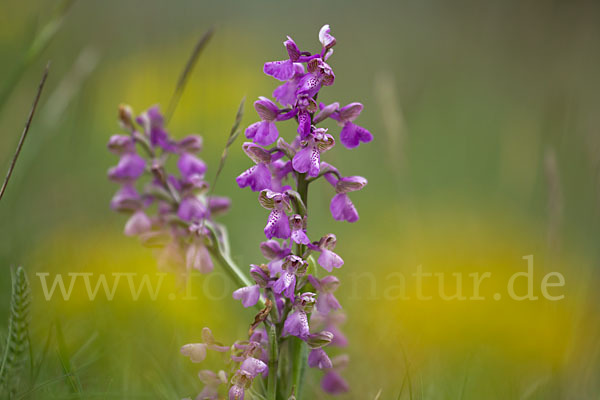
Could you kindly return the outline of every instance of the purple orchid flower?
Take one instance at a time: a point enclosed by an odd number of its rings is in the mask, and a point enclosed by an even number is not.
[[[188,270],[195,269],[202,273],[207,274],[213,271],[214,267],[210,254],[208,250],[202,241],[198,241],[188,246],[186,253],[186,266]]]
[[[301,54],[295,42],[288,36],[287,40],[284,43],[288,53],[289,59],[281,61],[274,61],[265,63],[263,69],[264,73],[281,81],[286,81],[292,78],[295,72],[294,69],[294,63],[300,59]]]
[[[336,39],[329,33],[331,32],[330,28],[331,27],[327,24],[320,29],[319,34],[319,40],[321,43],[323,47],[322,54],[320,55],[324,56],[328,50],[329,51],[336,43]]]
[[[319,104],[319,108],[320,110],[318,114],[314,116],[313,121],[314,125],[321,122],[328,118],[332,115],[339,110],[339,102],[335,102],[328,105],[326,105],[322,103]]]
[[[298,127],[297,131],[300,135],[300,139],[306,139],[311,131],[311,116],[318,108],[316,103],[314,99],[306,94],[300,94],[297,96],[296,107],[298,111],[297,117],[298,123]]]
[[[192,153],[196,153],[202,150],[203,144],[203,140],[201,136],[197,135],[188,135],[177,143],[177,147],[179,151],[184,152]]]
[[[228,393],[228,396],[229,400],[244,400],[245,392],[244,388],[238,385],[232,385]]]
[[[319,347],[320,348],[315,348],[310,351],[308,358],[308,363],[309,367],[313,368],[326,369],[332,368],[332,363],[330,359],[326,353],[323,349]]]
[[[300,257],[293,255],[289,255],[284,259],[281,276],[276,280],[272,287],[273,291],[278,294],[282,294],[291,300],[294,300],[295,295],[294,294],[296,286],[296,273],[306,267],[306,262]]]
[[[307,245],[311,243],[306,233],[306,215],[305,217],[295,214],[289,218],[291,230],[291,238],[295,243]]]
[[[333,395],[337,395],[342,394],[348,392],[349,388],[348,384],[340,374],[334,370],[329,370],[322,379],[321,383],[321,387],[325,392]]]
[[[139,210],[142,206],[142,198],[138,192],[132,184],[124,184],[117,192],[113,197],[110,204],[111,208],[116,211],[126,211],[124,212]]]
[[[265,146],[272,144],[277,140],[278,132],[275,122],[279,113],[279,109],[275,103],[264,97],[259,97],[261,98],[254,103],[255,108],[262,120],[251,125],[246,130],[245,134],[248,139],[252,139],[256,143]]]
[[[231,204],[228,198],[207,195],[208,184],[204,178],[206,166],[196,153],[202,149],[202,138],[197,135],[189,135],[178,141],[171,138],[164,126],[164,120],[157,106],[142,113],[134,122],[133,112],[129,106],[120,106],[119,111],[120,125],[129,135],[113,135],[108,142],[108,149],[120,157],[119,164],[108,172],[110,179],[120,182],[122,186],[110,202],[114,210],[132,213],[124,228],[125,235],[138,235],[145,245],[161,248],[157,261],[159,267],[175,271],[185,277],[193,269],[206,273],[213,270],[212,259],[205,242],[210,230],[197,229],[199,221],[208,226],[219,227],[212,217],[227,210]],[[175,175],[170,170],[174,157],[179,174]],[[138,145],[146,150],[137,154]],[[145,171],[147,179],[142,181]]]
[[[267,238],[270,239],[274,237],[284,239],[289,238],[291,233],[288,218],[286,212],[290,212],[292,211],[288,195],[284,193],[278,193],[267,189],[262,191],[259,196],[259,203],[265,208],[271,210],[264,232]]]
[[[271,278],[275,277],[282,273],[283,270],[282,267],[285,257],[291,254],[291,248],[288,246],[284,246],[275,240],[269,240],[269,241],[261,243],[260,248],[262,253],[267,259],[271,260],[268,264],[269,273]]]
[[[227,384],[227,377],[226,373],[222,370],[217,373],[209,370],[202,370],[198,372],[198,376],[201,381],[205,385],[203,389],[197,398],[201,399],[216,400],[218,399],[218,387],[223,384]]]
[[[271,300],[276,311],[265,316],[264,322],[269,331],[269,336],[264,328],[256,326],[261,320],[250,326],[249,340],[235,342],[231,348],[230,359],[239,366],[230,379],[229,398],[241,400],[259,374],[267,378],[269,360],[277,355],[268,350],[273,327],[283,323],[280,340],[286,336],[295,336],[307,343],[311,350],[308,359],[309,366],[326,370],[321,385],[325,391],[336,394],[348,391],[348,385],[339,372],[348,358],[330,358],[322,347],[347,345],[347,340],[339,328],[345,317],[334,294],[341,282],[332,275],[319,279],[312,275],[305,277],[308,265],[307,258],[311,251],[319,252],[317,263],[329,272],[345,263],[334,251],[337,236],[329,234],[312,244],[307,234],[308,211],[306,205],[307,186],[322,176],[337,190],[329,207],[335,220],[357,221],[358,214],[347,193],[361,189],[368,182],[362,177],[342,177],[336,168],[321,160],[322,155],[336,144],[326,129],[315,126],[328,118],[334,119],[341,126],[340,139],[345,147],[352,148],[373,139],[369,131],[353,123],[364,107],[358,102],[340,108],[339,103],[317,104],[317,96],[321,89],[334,83],[335,76],[328,62],[336,42],[327,24],[319,32],[320,50],[314,54],[300,50],[290,37],[284,43],[289,57],[285,60],[264,63],[264,73],[284,82],[273,91],[273,98],[283,107],[262,96],[253,104],[261,120],[248,126],[245,133],[250,142],[244,143],[243,149],[255,164],[235,178],[238,185],[259,192],[259,204],[270,212],[264,231],[268,241],[261,243],[261,250],[269,264],[251,265],[250,274],[255,283],[235,290],[232,295],[246,307],[256,306],[262,295]],[[189,159],[192,171],[173,182],[168,175],[169,194],[158,190],[146,192],[159,198],[160,218],[167,220],[176,212],[180,220],[188,220],[197,225],[200,218],[214,214],[209,200],[202,192],[207,187],[203,174],[193,168],[195,159]],[[116,207],[133,212],[144,209],[145,204],[138,208],[134,193],[124,188],[122,193],[115,201]],[[276,123],[292,118],[297,122],[296,134],[287,142],[281,136]],[[177,143],[177,154],[193,154],[203,144],[191,136]],[[129,145],[127,140],[115,138],[110,149],[121,156],[126,153]],[[215,385],[207,389],[206,396],[213,396],[219,380],[209,373],[208,380]],[[159,185],[165,180],[159,168],[151,168]],[[307,292],[313,286],[316,293]],[[181,228],[173,225],[173,232]],[[211,234],[212,230],[198,235]],[[184,200],[174,202],[172,198]]]
[[[292,161],[292,166],[297,172],[306,173],[311,177],[317,177],[320,171],[320,155],[330,149],[335,145],[335,141],[332,136],[326,133],[328,129],[320,128],[316,128],[305,142],[302,149],[295,154]]]
[[[284,323],[284,327],[282,333],[283,336],[290,335],[298,337],[304,340],[308,339],[310,332],[307,313],[311,311],[315,300],[315,294],[313,293],[307,292],[300,295],[296,300],[294,307],[294,311],[290,313]]]
[[[252,191],[260,191],[264,189],[271,189],[271,172],[268,166],[271,162],[271,154],[261,147],[250,142],[245,142],[243,145],[243,149],[246,153],[256,164],[241,174],[235,179],[240,188],[248,187],[249,185]]]
[[[257,283],[257,285],[247,286],[249,287],[243,287],[233,292],[233,298],[237,300],[242,300],[242,305],[246,308],[254,306],[258,302],[260,295],[260,287]]]
[[[214,338],[210,329],[205,327],[202,331],[203,342],[201,343],[185,344],[181,349],[181,354],[190,358],[192,362],[199,363],[203,361],[206,357],[207,349],[213,350],[219,352],[226,352],[230,348],[222,346],[214,340]]]
[[[117,165],[109,170],[108,175],[111,180],[122,183],[132,183],[144,173],[146,166],[146,161],[136,153],[129,152],[121,155],[121,157]]]
[[[260,288],[267,288],[269,285],[270,276],[269,272],[268,267],[263,265],[259,266],[251,263],[250,274],[253,279]]]
[[[292,162],[290,161],[284,161],[279,159],[273,161],[269,164],[269,168],[271,172],[271,190],[278,192],[282,192],[285,190],[283,180],[293,171]]]
[[[293,66],[294,72],[290,80],[279,86],[275,89],[272,95],[282,106],[292,106],[295,104],[297,97],[296,93],[299,84],[301,80],[306,74],[305,69],[303,65],[299,63],[294,63]]]
[[[164,119],[160,111],[158,106],[153,106],[145,112],[141,114],[136,118],[136,122],[144,128],[145,134],[149,137],[150,143],[153,148],[159,147],[168,152],[175,152],[177,149],[177,144],[172,141],[164,128]]]
[[[363,177],[357,176],[344,177],[338,180],[332,174],[327,174],[328,181],[334,185],[337,193],[332,199],[330,205],[330,210],[333,218],[339,221],[356,222],[359,218],[357,210],[347,194],[347,193],[360,190],[367,184],[367,180]]]
[[[124,231],[125,235],[130,236],[135,236],[140,235],[150,230],[153,223],[143,210],[138,210],[130,217],[125,226]]]
[[[240,367],[240,371],[252,379],[258,375],[266,371],[268,367],[264,362],[256,358],[252,357],[247,357],[242,363]]]
[[[321,253],[317,261],[324,269],[331,273],[334,268],[340,268],[344,263],[341,257],[332,251],[335,247],[337,240],[335,234],[329,234],[321,238],[321,239],[317,245],[310,245],[310,248]]]
[[[276,141],[279,134],[275,122],[293,118],[296,111],[280,114],[280,111],[276,104],[270,100],[264,97],[260,97],[254,104],[255,108],[262,120],[251,125],[246,129],[245,134],[247,138],[252,140],[259,145],[266,146],[270,145]]]
[[[332,367],[324,376],[321,382],[321,386],[324,391],[330,394],[334,394],[335,395],[344,393],[348,391],[349,387],[348,383],[342,378],[339,372],[346,367],[349,362],[349,357],[346,355],[339,355],[331,360],[332,362]]]
[[[114,135],[110,137],[107,147],[110,151],[116,155],[120,155],[128,153],[135,153],[136,149],[135,148],[135,142],[131,136],[121,135]]]
[[[340,283],[338,279],[334,276],[326,276],[320,280],[310,274],[308,277],[309,282],[318,290],[319,294],[316,303],[316,309],[323,314],[327,314],[332,310],[341,309],[341,305],[336,298],[333,293],[339,287]]]
[[[184,183],[190,183],[196,180],[202,180],[206,171],[206,164],[201,160],[192,154],[184,151],[181,155],[177,163],[178,169],[179,169]]]
[[[289,247],[283,246],[278,241],[274,240],[268,240],[260,244],[260,248],[261,252],[267,259],[272,260],[278,260],[282,259],[291,253],[291,249]]]
[[[300,81],[298,85],[297,95],[303,94],[311,98],[315,96],[318,93],[322,86],[330,86],[334,84],[335,76],[332,69],[326,62],[319,58],[314,58],[309,61],[307,65],[308,73]]]
[[[206,206],[196,196],[192,195],[184,198],[180,203],[177,213],[178,217],[185,221],[192,222],[197,222],[208,216],[208,212]]]
[[[344,193],[334,195],[330,204],[330,210],[332,215],[335,220],[341,221],[356,222],[359,218],[358,212],[348,196]]]
[[[340,133],[340,140],[344,146],[350,149],[359,146],[360,143],[366,143],[373,140],[372,134],[366,129],[353,123],[353,122],[359,115],[363,109],[363,105],[357,102],[353,102],[343,107],[336,112],[330,115],[334,119],[343,127]]]
[[[229,210],[231,206],[231,199],[226,197],[218,196],[210,196],[208,199],[208,206],[209,212],[211,216],[221,215]]]
[[[309,334],[308,316],[304,310],[298,309],[289,314],[285,322],[282,334],[283,336],[290,335],[298,337],[302,339],[306,339]]]

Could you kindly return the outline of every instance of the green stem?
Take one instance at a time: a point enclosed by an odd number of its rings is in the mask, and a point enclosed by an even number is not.
[[[292,383],[293,393],[296,399],[300,400],[302,384],[307,362],[307,344],[303,341],[297,338],[293,338],[292,347]],[[308,193],[308,188],[309,182],[306,178],[306,174],[297,174],[297,191],[306,208],[307,207]],[[302,257],[304,250],[304,245],[298,245],[296,250],[297,256]]]
[[[296,400],[301,400],[301,391],[303,384],[303,380],[307,362],[307,344],[302,340],[293,336],[292,341],[292,355],[293,359],[292,372],[292,383],[293,393]]]
[[[307,206],[308,208],[307,198],[308,200],[308,186],[310,182],[306,179],[306,173],[301,173],[303,174],[297,174],[297,192],[299,193],[302,200],[306,208]]]
[[[253,284],[249,277],[244,274],[233,260],[223,250],[220,246],[218,240],[214,231],[209,227],[212,232],[213,238],[213,244],[208,247],[209,251],[223,267],[232,280],[240,287],[252,286]],[[264,298],[259,298],[256,307],[261,311],[266,305]]]
[[[267,400],[276,400],[277,386],[277,379],[278,357],[279,357],[278,350],[278,339],[277,330],[275,324],[271,324],[269,331],[269,342],[270,346],[269,363],[269,373],[267,387]]]

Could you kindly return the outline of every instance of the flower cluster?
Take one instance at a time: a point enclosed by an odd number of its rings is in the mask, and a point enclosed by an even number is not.
[[[108,149],[119,157],[119,163],[108,171],[109,179],[120,184],[120,188],[111,200],[111,209],[131,215],[124,228],[125,235],[140,237],[144,244],[162,249],[159,258],[159,265],[170,270],[185,264],[184,276],[192,269],[205,273],[212,271],[213,265],[209,252],[211,240],[216,240],[214,233],[220,231],[221,227],[211,217],[228,210],[230,203],[229,198],[208,196],[208,184],[205,179],[206,165],[197,155],[202,150],[202,138],[197,135],[190,135],[178,141],[172,138],[165,129],[163,117],[156,105],[134,118],[130,106],[120,106],[119,118],[122,129],[128,134],[113,135],[109,140]],[[171,157],[176,157],[177,174],[167,173],[166,164]]]
[[[258,306],[261,310],[251,326],[249,341],[232,345],[232,360],[237,366],[229,384],[229,400],[242,400],[258,375],[269,376],[269,388],[273,387],[272,379],[278,383],[278,398],[297,398],[301,385],[291,364],[306,363],[311,367],[323,370],[322,389],[331,394],[339,394],[348,390],[348,384],[339,373],[349,361],[345,355],[330,357],[325,349],[348,344],[339,327],[346,319],[334,294],[341,282],[330,273],[345,263],[334,251],[337,239],[333,233],[312,241],[307,230],[309,219],[307,201],[309,184],[323,177],[336,191],[330,202],[330,210],[334,220],[354,222],[359,219],[358,213],[348,194],[361,189],[368,183],[365,178],[358,176],[342,176],[337,168],[322,160],[322,155],[336,145],[335,137],[319,124],[330,118],[340,125],[339,140],[344,146],[351,149],[372,140],[372,135],[364,128],[353,123],[364,107],[358,102],[341,107],[338,103],[317,103],[321,88],[334,84],[335,76],[327,61],[332,54],[336,40],[330,33],[329,25],[325,25],[318,33],[322,48],[314,54],[300,50],[290,37],[284,43],[288,56],[287,60],[266,62],[263,72],[285,83],[274,89],[273,98],[279,103],[262,96],[253,104],[261,120],[247,127],[245,134],[250,141],[243,144],[243,150],[255,164],[236,178],[237,184],[242,188],[248,187],[258,193],[259,204],[269,212],[264,232],[267,240],[259,245],[266,262],[251,266],[250,273],[254,283],[234,291],[233,298],[241,301],[244,307]],[[286,141],[279,133],[279,123],[289,120],[296,121],[293,139]],[[328,273],[323,277],[319,266]]]

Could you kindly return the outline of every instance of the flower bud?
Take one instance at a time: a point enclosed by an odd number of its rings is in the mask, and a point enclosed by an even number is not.
[[[319,243],[319,247],[325,249],[329,250],[333,250],[336,246],[337,240],[336,236],[333,234],[329,234],[323,237],[322,237]]]
[[[335,291],[339,287],[340,283],[338,278],[332,275],[330,275],[325,277],[320,280],[320,290],[321,290],[326,293],[331,293]]]
[[[178,160],[177,165],[181,173],[181,175],[184,181],[188,181],[194,176],[203,177],[206,171],[206,166],[204,162],[190,153],[183,153]]]
[[[222,384],[226,384],[227,382],[227,375],[224,370],[219,370],[217,374],[217,376]]]
[[[146,162],[144,159],[135,153],[124,153],[121,157],[117,166],[111,168],[108,173],[109,178],[114,181],[121,182],[131,182],[136,180],[144,173]]]
[[[351,176],[347,177],[344,177],[337,181],[335,188],[337,193],[346,193],[360,190],[367,184],[367,180],[360,176]]]
[[[277,141],[277,147],[283,151],[290,159],[293,158],[296,152],[296,147],[295,149],[293,145],[287,143],[281,136]]]
[[[201,151],[203,144],[203,140],[201,136],[197,135],[189,135],[178,142],[177,145],[180,151],[188,152],[193,153]]]
[[[331,49],[336,43],[336,39],[330,33],[330,26],[327,24],[320,29],[319,34],[319,40],[321,43],[324,49],[327,50]]]
[[[204,327],[202,330],[201,334],[203,342],[207,344],[211,344],[215,343],[215,340],[211,330],[207,327]]]
[[[132,130],[133,128],[133,111],[131,107],[129,105],[121,104],[118,111],[119,115],[119,120],[123,128],[127,130]]]
[[[149,217],[141,209],[133,214],[127,222],[125,226],[124,231],[125,235],[130,236],[134,236],[139,235],[148,231],[151,229],[152,223]]]
[[[275,192],[268,189],[265,189],[260,192],[259,197],[259,203],[265,208],[270,210],[274,209],[281,210],[288,212],[292,211],[287,194]]]
[[[189,357],[193,363],[199,363],[203,361],[206,357],[206,344],[202,343],[197,343],[193,344],[187,344],[181,347],[180,351],[182,355]]]
[[[120,155],[126,153],[135,152],[135,144],[132,137],[127,135],[112,135],[109,140],[107,146],[109,150],[115,154]]]
[[[329,150],[335,146],[335,140],[332,135],[326,133],[328,129],[320,128],[316,128],[314,134],[314,139],[317,147],[321,153]]]
[[[224,213],[228,211],[231,205],[231,200],[226,197],[215,196],[211,196],[208,201],[208,207],[211,215],[219,215]]]
[[[306,292],[300,295],[296,300],[298,306],[304,310],[305,312],[309,313],[311,312],[316,301],[316,293]]]
[[[285,40],[284,44],[286,48],[290,59],[294,62],[295,62],[299,59],[300,55],[300,51],[295,42],[288,36],[286,42]]]
[[[269,279],[269,271],[267,266],[263,264],[259,266],[252,264],[250,270],[250,274],[253,279],[261,288],[265,288],[267,286]]]
[[[186,254],[186,266],[188,270],[194,269],[199,271],[202,273],[209,273],[214,269],[213,263],[207,248],[200,242],[189,245]]]
[[[183,199],[180,203],[177,213],[178,217],[185,221],[192,222],[199,221],[208,216],[207,210],[204,204],[200,200],[200,199],[194,196],[188,196]]]
[[[271,154],[266,150],[262,147],[251,142],[245,142],[242,146],[243,150],[248,156],[250,158],[256,163],[263,163],[267,164],[271,162]]]
[[[338,101],[323,107],[319,113],[314,117],[313,121],[314,125],[325,120],[326,119],[339,109],[339,105]]]
[[[110,204],[111,208],[116,211],[134,211],[140,209],[142,206],[142,200],[140,196],[136,190],[132,185],[123,185],[119,190],[113,197]]]
[[[321,331],[321,332],[310,334],[307,341],[308,345],[312,348],[316,348],[323,347],[329,344],[332,341],[334,334],[328,331]]]
[[[279,113],[279,109],[275,103],[267,98],[261,96],[254,104],[255,109],[263,121],[275,121]]]
[[[270,260],[278,260],[284,257],[289,253],[289,249],[284,248],[280,245],[278,241],[274,240],[269,240],[260,244],[260,250],[264,257]]]

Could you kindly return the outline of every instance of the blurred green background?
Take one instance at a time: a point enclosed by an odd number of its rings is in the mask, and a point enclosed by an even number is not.
[[[102,295],[90,302],[78,286],[75,299],[44,301],[37,272],[156,272],[155,254],[121,232],[126,219],[107,207],[117,187],[106,179],[106,170],[117,161],[104,147],[110,135],[118,132],[117,106],[128,102],[138,112],[158,102],[165,109],[195,42],[213,24],[217,31],[197,64],[169,128],[177,138],[193,132],[205,136],[204,158],[212,178],[241,97],[247,97],[243,127],[257,120],[251,103],[260,95],[269,95],[278,83],[262,73],[262,62],[285,58],[282,41],[290,34],[303,50],[318,50],[318,28],[328,22],[338,43],[330,63],[336,74],[335,86],[322,91],[321,101],[362,102],[366,107],[357,122],[374,133],[375,141],[350,151],[338,146],[324,157],[347,175],[365,175],[370,185],[352,196],[362,218],[353,226],[332,220],[328,210],[332,189],[321,182],[310,187],[312,236],[333,232],[339,237],[336,250],[345,260],[338,297],[346,309],[351,363],[344,373],[353,388],[347,399],[398,399],[430,399],[597,399],[600,395],[600,320],[598,312],[600,117],[600,6],[586,1],[355,1],[301,2],[233,1],[74,1],[48,47],[30,62],[25,60],[33,40],[61,13],[58,1],[25,1],[0,4],[0,73],[4,87],[16,83],[0,113],[0,160],[3,174],[10,161],[45,63],[52,59],[51,73],[37,115],[0,209],[0,319],[8,320],[11,264],[26,267],[34,291],[30,339],[37,358],[51,335],[36,389],[21,398],[177,399],[197,394],[202,386],[196,376],[199,367],[179,355],[180,345],[199,340],[201,328],[209,325],[218,339],[227,343],[244,336],[253,315],[228,296],[233,287],[221,278],[192,278],[190,285],[198,300],[168,299],[166,295],[176,284],[167,276],[160,298],[135,301],[123,290],[110,303]],[[251,191],[239,189],[233,179],[251,163],[235,145],[215,190],[233,199],[233,208],[221,221],[229,226],[234,257],[243,266],[264,261],[258,250],[266,215]],[[409,278],[419,264],[428,272],[493,272],[485,301],[394,300],[389,288],[397,284],[389,274],[400,272]],[[545,272],[559,270],[566,278],[563,301],[492,301],[491,294],[504,289],[509,275],[527,268],[522,256],[534,254],[536,291]],[[326,398],[317,389],[320,372],[310,371],[306,398]],[[66,379],[59,359],[67,356],[76,377]],[[62,327],[66,347],[59,351],[55,325]],[[221,360],[209,358],[207,366],[217,367]],[[407,280],[407,293],[415,291]]]

